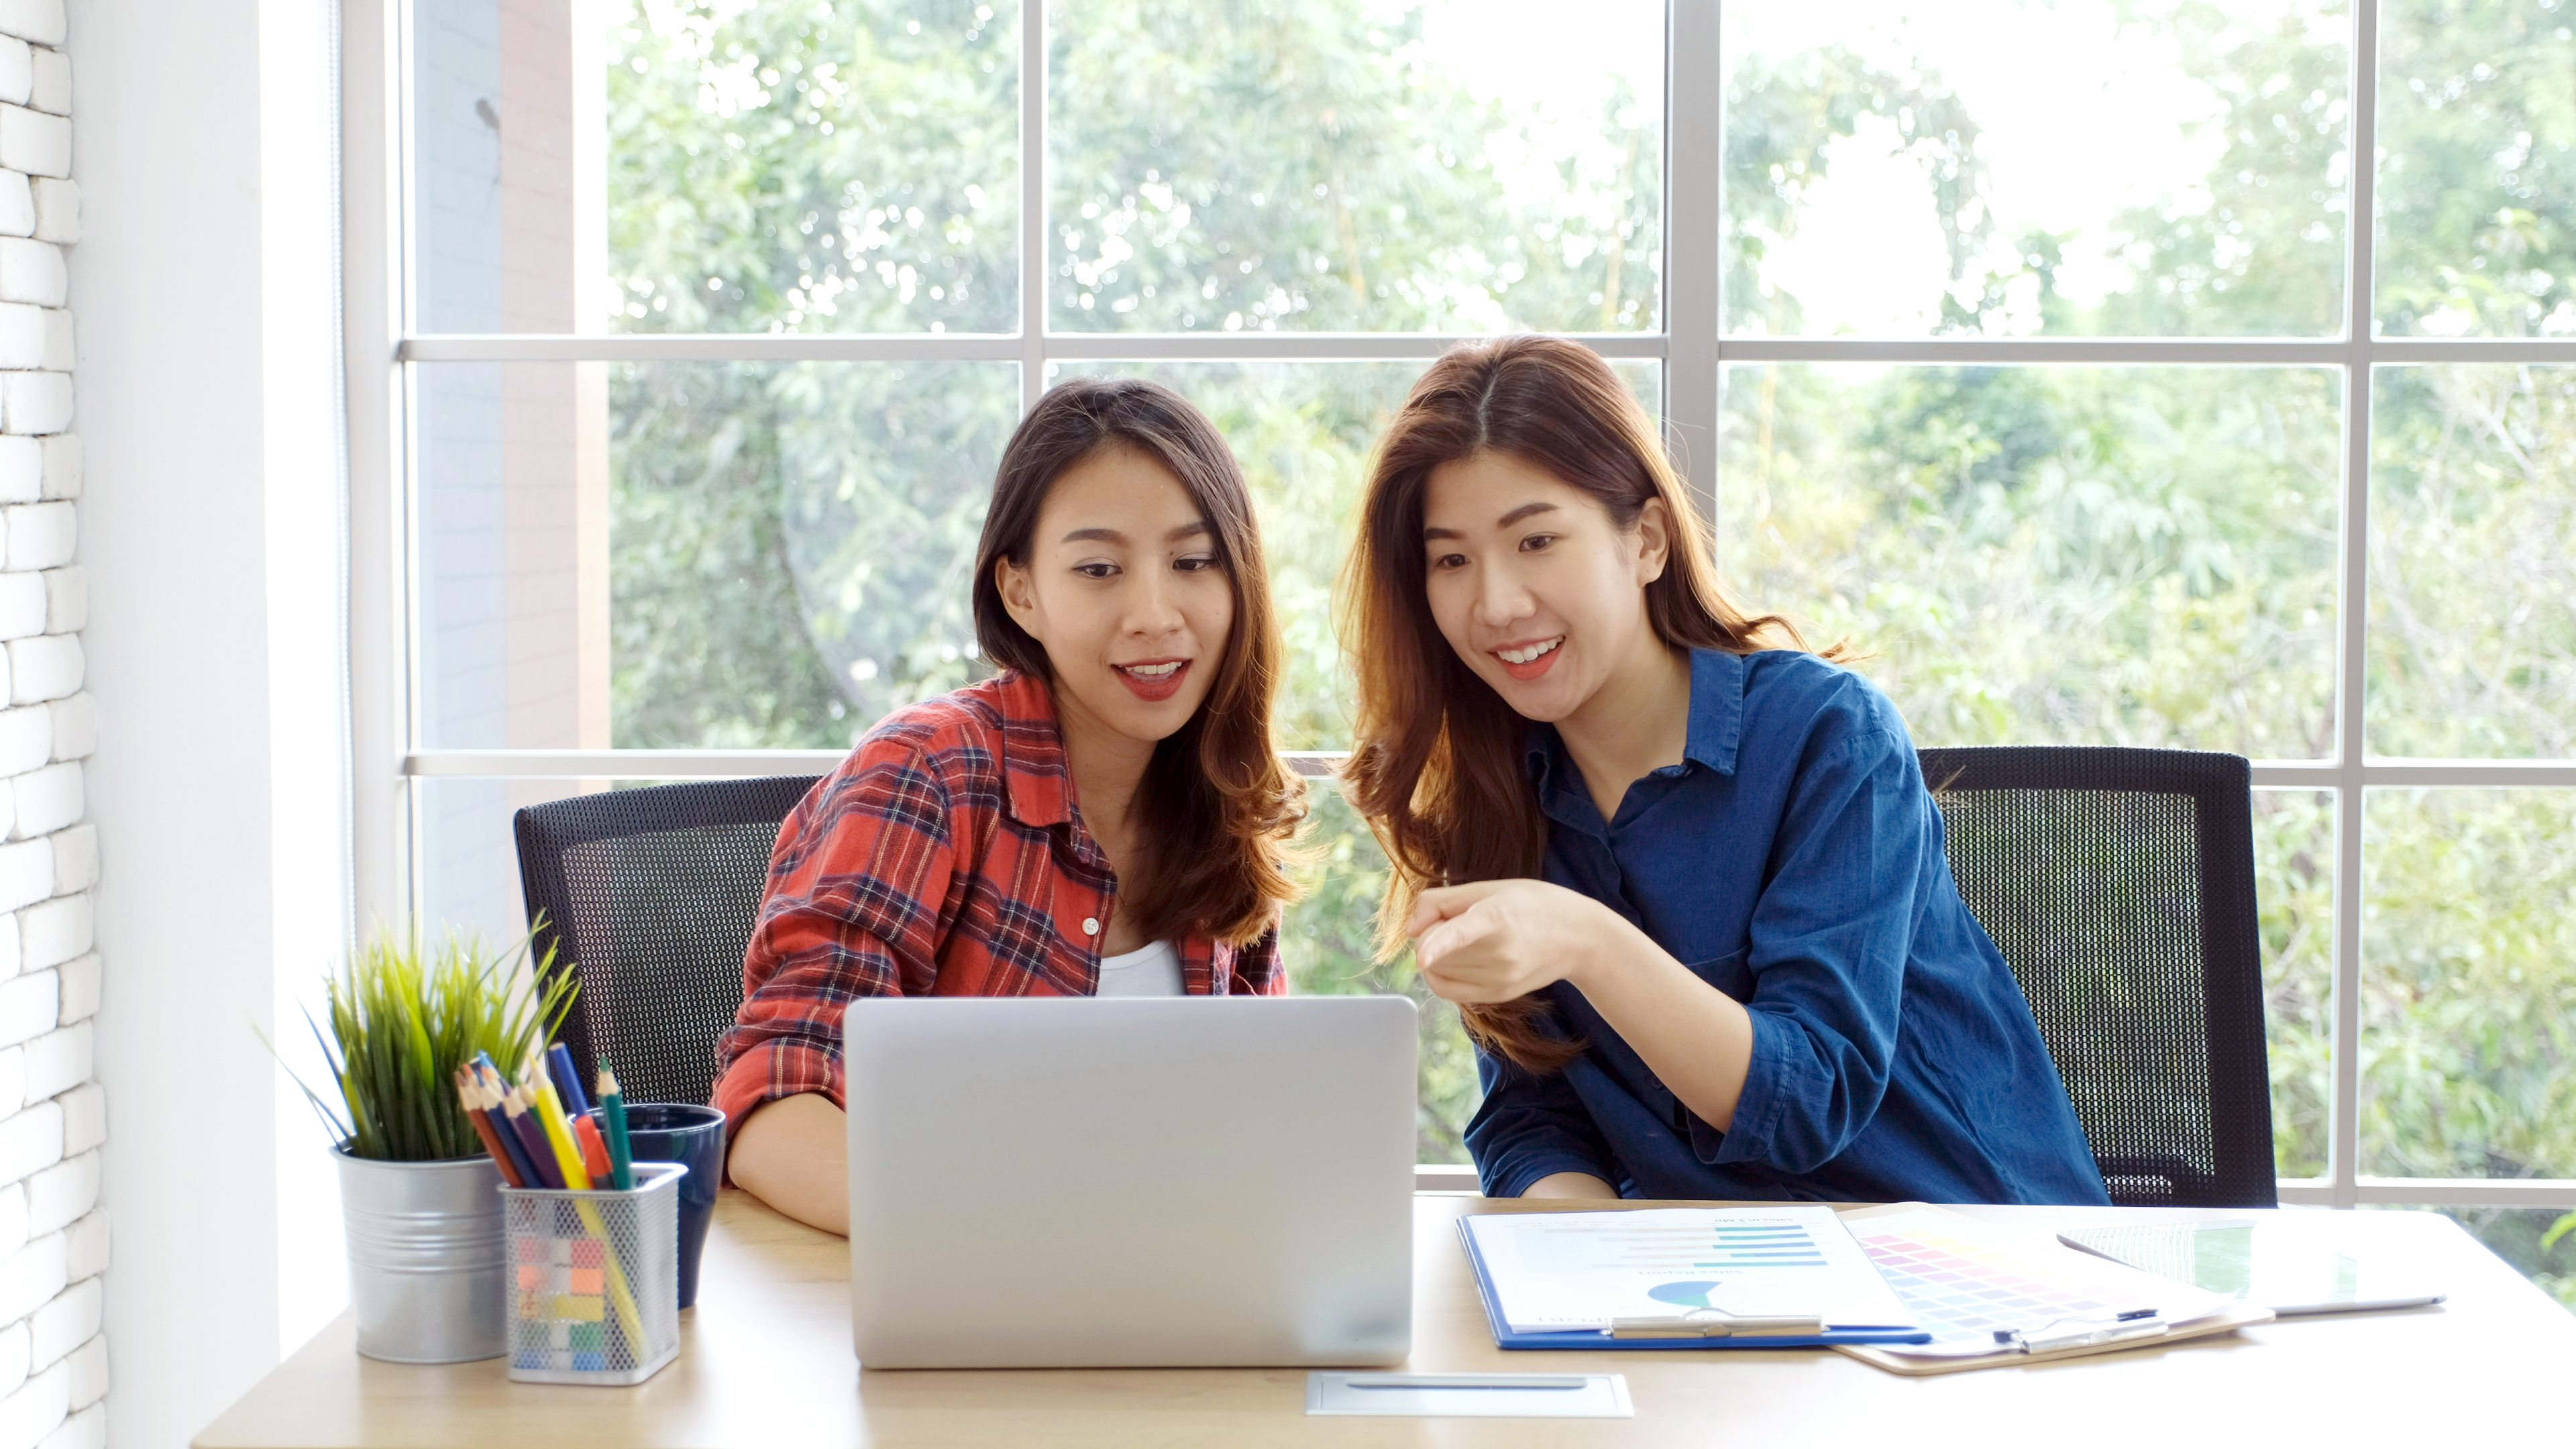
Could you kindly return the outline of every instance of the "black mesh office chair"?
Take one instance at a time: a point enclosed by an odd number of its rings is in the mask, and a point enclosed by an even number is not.
[[[2112,1200],[2124,1206],[2276,1206],[2257,911],[2252,862],[2249,764],[2241,757],[2214,753],[2095,747],[1993,747],[1922,750],[1921,766],[1947,821],[1948,855],[1960,892],[2016,974],[2073,1102]]]
[[[707,1103],[713,1090],[713,1046],[741,1002],[743,958],[780,823],[817,776],[694,783],[598,793],[522,809],[514,822],[526,906],[532,921],[544,915],[535,950],[555,945],[557,971],[571,971],[580,984],[578,1000],[561,1033],[586,1085],[604,1051],[632,1101]]]

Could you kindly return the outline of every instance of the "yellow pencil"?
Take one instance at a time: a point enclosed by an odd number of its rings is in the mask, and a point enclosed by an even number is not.
[[[555,1154],[568,1189],[589,1191],[591,1183],[558,1098],[551,1085],[541,1073],[533,1073],[521,1089],[533,1094],[541,1126]]]

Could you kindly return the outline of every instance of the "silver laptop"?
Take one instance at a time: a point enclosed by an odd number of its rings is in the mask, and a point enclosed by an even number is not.
[[[873,1368],[1384,1365],[1409,1352],[1417,1024],[1414,1004],[1400,996],[1280,998],[866,999],[845,1012],[854,1339],[860,1363]]]

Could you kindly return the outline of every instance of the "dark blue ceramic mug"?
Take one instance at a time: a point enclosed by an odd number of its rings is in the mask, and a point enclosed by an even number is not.
[[[632,1157],[637,1162],[676,1162],[688,1169],[679,1184],[678,1307],[685,1310],[695,1303],[702,1254],[722,1176],[725,1135],[725,1115],[714,1107],[688,1104],[628,1102],[625,1107]]]

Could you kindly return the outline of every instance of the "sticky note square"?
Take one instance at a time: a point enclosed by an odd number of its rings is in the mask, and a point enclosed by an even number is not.
[[[572,1241],[568,1244],[570,1253],[569,1261],[572,1266],[586,1268],[600,1268],[604,1266],[604,1245],[597,1239],[586,1238]]]
[[[599,1296],[563,1295],[554,1300],[552,1317],[572,1322],[601,1322],[604,1317],[604,1300]]]
[[[548,1310],[550,1299],[539,1293],[530,1292],[518,1295],[515,1318],[524,1322],[542,1323],[550,1317]]]
[[[531,1235],[523,1235],[512,1238],[513,1256],[518,1263],[531,1263],[541,1261],[545,1252],[546,1239]]]
[[[555,1321],[548,1324],[548,1342],[550,1347],[560,1350],[569,1348],[572,1324],[562,1321]]]
[[[523,1293],[533,1293],[545,1286],[545,1274],[543,1266],[530,1262],[522,1262],[517,1266],[516,1273],[517,1288]]]
[[[543,1370],[548,1369],[550,1354],[541,1350],[529,1350],[516,1353],[512,1360],[512,1366],[520,1369]]]
[[[604,1270],[597,1268],[571,1268],[567,1275],[567,1289],[570,1293],[597,1296],[604,1293]]]
[[[575,1352],[591,1351],[596,1352],[604,1349],[604,1324],[579,1323],[571,1325],[570,1346]]]
[[[548,1241],[548,1261],[558,1264],[569,1264],[575,1261],[576,1240],[561,1238],[555,1238]]]
[[[571,1367],[574,1371],[601,1372],[607,1368],[604,1353],[595,1351],[587,1352],[575,1351],[570,1355]]]

